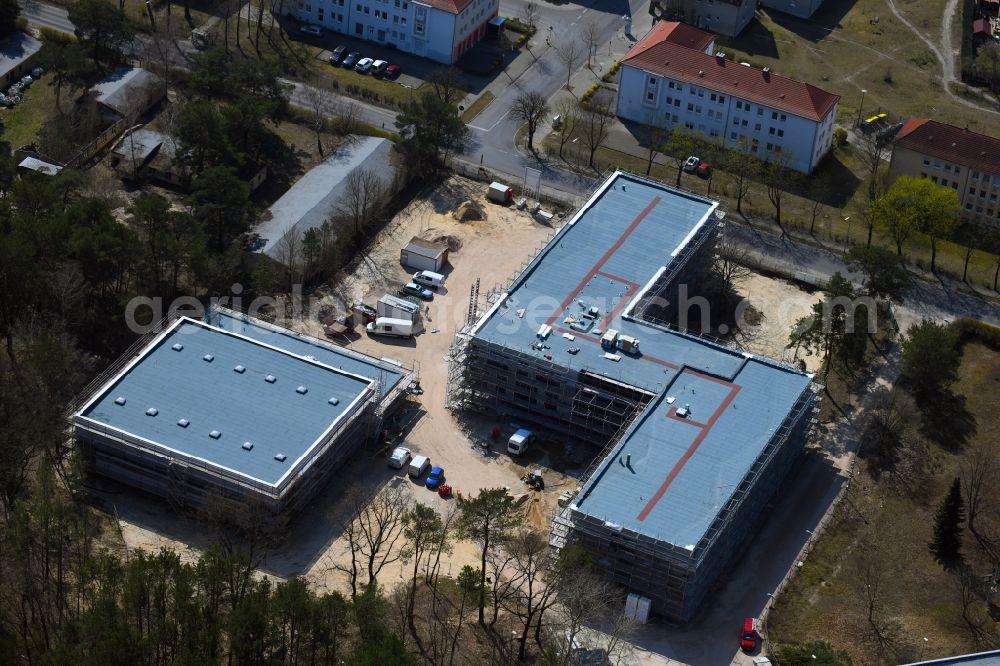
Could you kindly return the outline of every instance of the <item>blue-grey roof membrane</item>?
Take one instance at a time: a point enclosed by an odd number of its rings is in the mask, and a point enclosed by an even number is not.
[[[235,316],[217,308],[213,308],[206,314],[206,321],[213,326],[274,346],[300,356],[312,358],[323,364],[352,373],[377,380],[380,398],[384,397],[396,387],[405,376],[403,371],[389,363],[348,350],[320,344],[286,329],[267,327],[256,323],[251,319]]]
[[[535,357],[546,357],[564,367],[587,371],[651,391],[657,395],[591,477],[575,500],[578,509],[587,514],[684,548],[694,548],[811,381],[807,375],[700,338],[668,330],[621,315],[629,303],[650,283],[700,224],[711,223],[716,202],[633,176],[617,173],[553,239],[510,286],[507,299],[479,323],[473,335]],[[639,340],[640,355],[617,351],[618,361],[606,359],[599,343],[600,334],[610,328]],[[571,327],[571,323],[588,321],[581,314],[588,306],[598,306],[600,319],[586,332]],[[550,323],[554,330],[537,348],[539,326]],[[691,414],[685,419],[667,414],[688,404]]]
[[[371,381],[191,320],[182,319],[112,384],[108,385],[82,412],[82,416],[216,466],[224,468],[274,486],[334,423],[347,414],[355,400],[365,392]],[[275,460],[276,454],[284,454],[285,461]],[[247,441],[253,445],[249,451],[242,447]]]

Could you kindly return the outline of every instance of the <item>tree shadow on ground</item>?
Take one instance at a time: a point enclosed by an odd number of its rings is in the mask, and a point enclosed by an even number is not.
[[[977,432],[977,423],[974,415],[968,410],[966,397],[946,389],[931,396],[924,397],[918,402],[922,416],[920,430],[923,435],[946,450],[954,452],[962,449]]]

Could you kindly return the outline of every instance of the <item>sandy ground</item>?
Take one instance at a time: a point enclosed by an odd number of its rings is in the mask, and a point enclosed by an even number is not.
[[[763,315],[759,323],[744,329],[741,345],[749,351],[787,362],[805,361],[807,371],[816,371],[822,366],[822,358],[803,349],[786,348],[790,333],[798,319],[808,314],[813,304],[822,299],[822,292],[810,292],[788,281],[754,273],[738,286],[738,291],[749,300],[755,310]]]

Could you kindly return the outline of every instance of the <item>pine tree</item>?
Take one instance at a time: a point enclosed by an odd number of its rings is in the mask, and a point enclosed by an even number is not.
[[[947,495],[940,504],[935,516],[933,537],[929,545],[931,552],[939,563],[947,568],[956,565],[961,559],[961,532],[964,519],[964,504],[961,492],[960,479],[956,477]]]

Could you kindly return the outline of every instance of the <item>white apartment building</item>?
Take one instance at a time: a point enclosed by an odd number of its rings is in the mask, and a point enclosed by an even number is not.
[[[631,49],[622,61],[617,110],[619,117],[643,124],[669,128],[682,127],[717,140],[726,148],[744,148],[763,160],[773,160],[778,153],[790,168],[809,174],[830,149],[839,97],[814,86],[774,74],[766,68],[758,69],[727,60],[721,52],[713,55],[714,39],[712,35],[683,24],[663,21],[659,23]]]
[[[304,23],[314,24],[328,30],[386,45],[445,64],[452,64],[486,34],[488,23],[499,12],[499,0],[285,0],[281,12]]]

